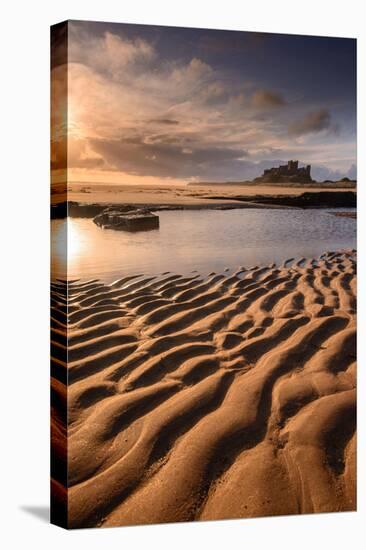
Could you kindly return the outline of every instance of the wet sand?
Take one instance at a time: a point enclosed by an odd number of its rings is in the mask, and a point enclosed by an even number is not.
[[[144,276],[126,277],[108,285],[100,281],[70,282],[67,301],[64,282],[52,283],[52,313],[53,366],[52,371],[54,455],[59,458],[54,471],[54,487],[60,501],[66,498],[65,482],[59,472],[68,461],[68,527],[106,526],[343,511],[356,509],[355,481],[356,329],[356,260],[354,251],[328,253],[318,260],[290,261],[281,266],[243,268],[233,275],[213,274],[204,280],[196,273],[183,277],[169,272],[157,278]],[[66,407],[66,382],[68,378],[68,450],[65,446],[66,429],[62,407]],[[66,329],[68,338],[68,365],[65,360]]]

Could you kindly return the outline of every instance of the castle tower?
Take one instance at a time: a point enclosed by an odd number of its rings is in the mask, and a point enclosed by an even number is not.
[[[297,172],[298,168],[298,161],[289,160],[288,163],[288,172],[291,174],[295,174]]]

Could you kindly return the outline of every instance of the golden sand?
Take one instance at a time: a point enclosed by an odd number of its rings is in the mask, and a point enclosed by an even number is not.
[[[233,275],[181,276],[168,273],[158,278],[128,277],[109,285],[98,281],[69,283],[67,309],[64,282],[53,282],[52,326],[54,358],[52,389],[58,403],[65,403],[66,388],[64,384],[66,369],[68,374],[68,409],[69,527],[123,525],[354,510],[356,506],[355,485],[355,372],[355,333],[356,260],[353,252],[327,253],[322,259],[281,266],[255,267]],[[65,444],[66,428],[54,410],[53,441],[61,461],[66,459]],[[66,325],[68,333],[68,365],[63,362]],[[58,479],[53,481],[60,494],[67,494]]]

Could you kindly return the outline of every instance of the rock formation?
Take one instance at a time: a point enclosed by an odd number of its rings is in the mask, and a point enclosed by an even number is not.
[[[132,206],[122,205],[119,207],[110,207],[106,208],[100,213],[93,218],[95,224],[103,228],[130,231],[137,231],[155,229],[159,228],[159,217],[148,210],[144,208],[140,209]]]

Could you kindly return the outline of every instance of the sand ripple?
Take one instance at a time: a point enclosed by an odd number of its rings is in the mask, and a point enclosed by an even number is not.
[[[354,252],[324,254],[319,260],[286,261],[283,266],[255,267],[226,276],[213,274],[204,280],[198,275],[180,276],[167,273],[159,277],[130,276],[109,285],[96,281],[69,283],[67,298],[65,282],[52,284],[52,381],[53,409],[52,430],[54,449],[53,484],[57,502],[64,502],[67,492],[69,527],[102,526],[355,510],[355,378],[356,374],[355,275],[356,262]],[[66,430],[66,381],[68,385]],[[68,479],[64,476],[67,459]]]

